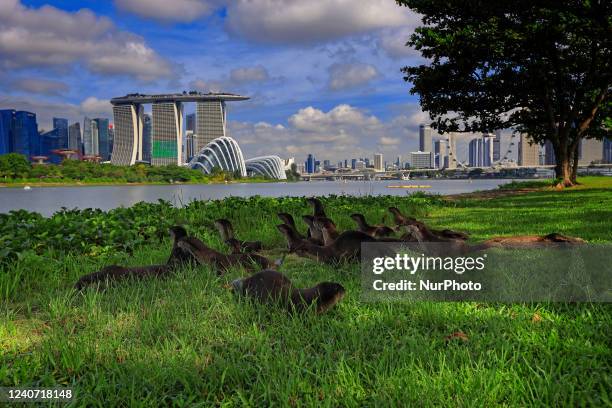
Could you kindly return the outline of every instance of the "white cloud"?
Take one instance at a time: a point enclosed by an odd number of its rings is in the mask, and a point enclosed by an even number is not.
[[[51,95],[60,95],[68,91],[69,87],[64,83],[59,81],[34,78],[21,78],[17,79],[12,79],[7,85],[12,89],[33,93]]]
[[[358,108],[345,104],[341,104],[326,112],[311,106],[300,109],[287,119],[287,126],[273,124],[265,122],[254,123],[229,121],[229,134],[238,141],[247,157],[269,154],[277,154],[282,157],[295,156],[298,161],[304,159],[308,153],[313,153],[317,158],[336,160],[370,156],[376,151],[384,153],[386,157],[395,159],[397,155],[406,155],[417,148],[418,132],[418,124],[411,121],[418,116],[413,112],[420,110],[417,104],[403,108],[406,113],[384,121]]]
[[[397,145],[401,143],[401,140],[398,138],[396,138],[384,136],[380,138],[380,144],[386,146]]]
[[[143,17],[166,22],[190,22],[213,11],[218,2],[206,0],[115,0],[116,6],[120,9]]]
[[[410,21],[412,13],[406,8],[400,7],[392,0],[371,0],[356,2],[352,0],[323,0],[313,1],[291,0],[237,0],[228,4],[228,29],[251,40],[275,43],[309,43],[330,40],[349,35],[371,31],[382,28],[405,25]]]
[[[254,67],[248,67],[238,68],[231,70],[230,75],[230,79],[235,82],[258,82],[265,81],[269,79],[269,75],[266,69],[263,66],[259,65]]]
[[[0,68],[11,69],[26,67],[63,67],[76,63],[82,63],[92,71],[101,73],[130,75],[142,80],[150,80],[169,76],[174,72],[171,64],[160,56],[146,44],[142,38],[131,33],[117,29],[110,19],[97,16],[89,10],[84,9],[74,12],[67,12],[51,6],[36,8],[25,7],[18,0],[2,0],[0,10]]]
[[[409,57],[413,57],[420,58],[420,52],[413,48],[406,45],[415,28],[419,25],[420,19],[415,15],[412,20],[410,26],[393,29],[385,29],[380,31],[377,35],[377,46],[384,51],[387,55],[393,59],[397,59]]]
[[[109,115],[109,117],[112,113],[112,106],[109,100],[102,100],[92,96],[90,96],[80,103],[80,107],[81,111],[90,115],[94,114]]]
[[[368,83],[379,75],[379,74],[375,67],[369,64],[361,63],[335,63],[330,66],[328,70],[329,73],[328,88],[332,90],[340,90],[357,87]]]

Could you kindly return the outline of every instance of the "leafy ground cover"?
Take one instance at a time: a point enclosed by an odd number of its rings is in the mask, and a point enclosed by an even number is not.
[[[0,216],[2,259],[0,274],[0,386],[71,386],[76,392],[75,406],[199,406],[221,405],[232,406],[373,406],[377,405],[456,406],[603,406],[610,405],[612,307],[602,304],[538,304],[361,302],[360,279],[357,265],[326,266],[288,255],[281,270],[299,285],[308,286],[325,279],[340,282],[348,294],[336,308],[324,315],[289,316],[285,312],[234,298],[224,284],[245,272],[237,269],[225,277],[216,277],[206,267],[186,268],[170,279],[123,283],[99,292],[74,293],[71,288],[78,277],[112,263],[139,265],[165,262],[171,245],[166,235],[167,226],[179,222],[214,248],[223,249],[211,222],[221,216],[231,219],[240,239],[262,239],[271,258],[281,257],[283,240],[275,228],[277,211],[285,211],[297,216],[310,211],[300,198],[254,198],[191,203],[179,209],[163,202],[104,212],[65,210],[48,219],[22,211]],[[583,179],[583,188],[557,192],[545,189],[527,194],[481,200],[470,198],[450,200],[419,194],[407,197],[324,197],[329,214],[344,229],[354,227],[349,214],[362,211],[371,222],[385,220],[387,207],[391,204],[432,224],[470,232],[476,241],[497,235],[538,234],[556,231],[598,242],[612,242],[612,183],[607,179]],[[467,339],[445,337],[460,330]]]

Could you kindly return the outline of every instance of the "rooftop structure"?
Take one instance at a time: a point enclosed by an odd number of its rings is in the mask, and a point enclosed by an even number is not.
[[[113,98],[110,101],[112,105],[135,104],[144,104],[164,102],[193,102],[216,101],[220,100],[227,101],[238,101],[251,99],[249,97],[230,93],[203,93],[195,91],[191,91],[189,92],[166,94],[158,94],[150,95],[135,93]]]
[[[193,153],[199,152],[212,141],[226,136],[226,118],[225,101],[247,100],[249,97],[229,93],[204,93],[193,91],[180,93],[148,95],[136,93],[112,99],[115,128],[115,139],[111,162],[118,165],[131,165],[150,156],[151,165],[181,164],[185,163],[183,151],[183,103],[193,102],[197,104],[195,124],[190,116],[190,127],[195,127],[191,140],[193,144]],[[148,124],[144,122],[144,104],[153,104],[152,112],[150,146],[147,140],[143,140],[143,130]]]

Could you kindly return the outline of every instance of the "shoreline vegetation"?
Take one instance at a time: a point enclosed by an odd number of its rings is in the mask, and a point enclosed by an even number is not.
[[[60,164],[31,164],[24,155],[11,153],[0,156],[0,187],[47,186],[45,187],[61,186],[106,185],[183,184],[216,184],[237,182],[244,183],[259,183],[277,181],[263,177],[241,177],[239,173],[229,173],[216,168],[212,170],[211,174],[205,174],[201,171],[175,165],[157,166],[151,166],[143,164],[137,164],[133,166],[118,166],[108,163],[97,163],[74,160],[65,160]]]
[[[604,406],[610,403],[608,394],[612,309],[610,304],[430,302],[362,302],[361,275],[358,264],[325,265],[284,253],[284,239],[276,228],[278,211],[292,214],[301,233],[306,231],[300,215],[312,213],[303,198],[230,197],[222,200],[196,201],[180,208],[163,201],[110,210],[61,210],[49,218],[22,210],[0,215],[0,386],[72,387],[78,405],[166,405],[339,406],[415,405],[452,406]],[[393,206],[433,227],[469,232],[473,242],[499,236],[558,233],[580,237],[592,243],[612,243],[612,178],[581,178],[582,188],[559,191],[545,187],[524,194],[500,195],[487,200],[466,196],[456,200],[420,193],[409,196],[321,197],[327,212],[341,231],[354,228],[351,213],[362,213],[369,222],[391,224],[386,208]],[[230,252],[213,225],[217,218],[231,219],[238,239],[263,242],[265,257],[284,260],[281,270],[299,287],[309,287],[320,281],[335,281],[347,289],[343,301],[325,315],[289,315],[283,310],[235,298],[226,287],[233,280],[247,275],[243,269],[234,269],[220,278],[208,267],[185,267],[165,279],[148,279],[118,283],[99,291],[91,288],[79,294],[72,289],[78,278],[112,264],[131,266],[165,263],[172,247],[167,228],[178,223],[215,250]]]

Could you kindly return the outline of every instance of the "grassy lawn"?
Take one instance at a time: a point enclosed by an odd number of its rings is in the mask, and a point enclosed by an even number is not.
[[[73,406],[212,406],[498,406],[610,406],[612,402],[612,306],[603,304],[522,304],[361,302],[358,265],[331,267],[289,255],[281,269],[299,286],[310,286],[320,281],[339,281],[348,291],[340,305],[323,315],[290,316],[286,312],[235,298],[224,285],[245,272],[238,270],[219,278],[205,267],[183,269],[171,279],[121,283],[100,292],[89,290],[81,294],[70,289],[78,277],[112,263],[132,265],[164,263],[172,243],[150,238],[122,251],[102,244],[68,252],[49,241],[28,241],[33,250],[25,250],[0,267],[0,386],[72,386],[77,396]],[[371,222],[380,222],[386,215],[386,206],[394,205],[427,221],[430,225],[469,231],[475,241],[498,235],[541,234],[555,231],[597,242],[612,242],[612,178],[584,178],[581,188],[557,192],[546,189],[526,194],[488,199],[462,199],[450,201],[435,197],[326,198],[328,212],[342,230],[354,227],[349,214],[362,211]],[[232,220],[239,238],[264,240],[271,258],[281,257],[284,242],[275,228],[277,211],[288,211],[296,216],[310,212],[302,199],[234,199],[210,204],[198,203],[182,209],[161,210],[157,222],[183,222],[190,231],[214,247],[223,248],[211,223],[220,215]],[[460,329],[470,340],[445,342],[444,337]],[[37,220],[10,228],[32,228],[50,221]],[[131,222],[120,211],[111,214],[126,223]],[[65,215],[62,222],[73,222]]]

